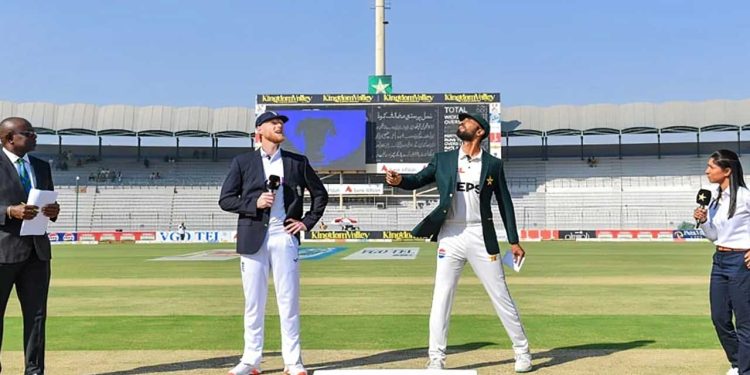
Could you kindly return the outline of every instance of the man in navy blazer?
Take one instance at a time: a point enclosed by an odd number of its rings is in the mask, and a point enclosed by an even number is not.
[[[59,213],[59,205],[55,203],[42,207],[26,204],[29,192],[33,187],[42,190],[54,190],[50,165],[43,160],[27,155],[36,148],[36,135],[31,124],[25,118],[11,117],[0,121],[0,140],[2,144],[0,155],[0,312],[0,347],[2,342],[4,313],[13,287],[15,286],[21,307],[24,325],[24,337],[25,374],[43,374],[45,365],[45,325],[47,313],[47,300],[50,278],[50,268],[51,250],[49,239],[46,235],[21,236],[20,231],[23,220],[30,220],[40,213],[55,221]]]
[[[237,251],[241,256],[241,272],[245,299],[244,336],[245,343],[244,352],[239,364],[229,371],[229,375],[259,375],[263,344],[264,314],[268,287],[267,282],[270,269],[273,275],[281,324],[282,354],[285,366],[284,373],[292,375],[307,375],[302,361],[299,336],[299,261],[298,251],[300,231],[312,229],[322,216],[328,201],[327,191],[305,156],[281,150],[280,146],[285,139],[282,128],[289,118],[269,110],[256,118],[256,131],[260,136],[261,148],[235,157],[222,187],[219,204],[223,210],[238,214],[237,241]],[[304,190],[309,190],[311,201],[310,209],[303,214]]]

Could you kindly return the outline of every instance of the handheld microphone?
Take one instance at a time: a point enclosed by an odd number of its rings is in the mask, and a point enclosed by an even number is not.
[[[279,189],[280,185],[280,177],[276,175],[270,175],[267,181],[266,182],[266,191],[274,193]]]
[[[706,189],[700,189],[697,194],[696,199],[696,203],[699,204],[701,209],[703,209],[709,204],[711,197],[711,191],[710,191]],[[696,222],[695,229],[699,229],[700,223],[697,219]]]

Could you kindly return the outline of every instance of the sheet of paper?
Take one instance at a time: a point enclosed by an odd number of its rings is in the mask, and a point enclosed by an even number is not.
[[[27,204],[38,206],[40,211],[33,220],[24,220],[21,227],[20,236],[39,235],[45,235],[50,219],[42,214],[41,209],[44,206],[55,202],[58,196],[58,192],[34,189],[30,189],[29,195]]]
[[[515,272],[519,272],[521,269],[525,261],[525,257],[521,258],[520,262],[515,262],[513,253],[511,251],[507,251],[503,257],[502,260],[502,264],[515,271]]]

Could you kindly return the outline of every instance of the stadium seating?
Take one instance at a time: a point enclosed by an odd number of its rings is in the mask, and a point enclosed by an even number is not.
[[[582,229],[675,228],[683,222],[690,222],[697,189],[709,186],[703,175],[705,157],[688,156],[599,158],[594,167],[579,158],[558,158],[547,161],[528,159],[506,159],[506,176],[514,201],[518,229]],[[217,204],[220,186],[229,166],[229,161],[190,160],[177,162],[153,160],[149,168],[131,158],[108,158],[103,161],[88,162],[79,167],[73,166],[66,171],[54,170],[54,178],[59,189],[62,212],[60,220],[52,226],[52,230],[68,231],[76,228],[75,200],[75,177],[80,176],[79,184],[77,224],[78,230],[173,230],[183,221],[190,230],[222,230],[235,229],[236,215],[221,211]],[[414,197],[411,192],[387,188],[384,196],[346,197],[340,206],[339,196],[332,196],[323,220],[332,229],[341,229],[334,222],[341,217],[356,217],[358,228],[365,230],[409,230],[435,207],[437,196],[435,190],[417,195],[418,206],[414,208]],[[89,181],[89,175],[104,169],[122,172],[122,181]],[[381,183],[382,175],[348,174],[344,176],[344,183]],[[325,183],[339,183],[339,175],[323,175]],[[160,171],[160,179],[151,179],[151,173]],[[750,166],[750,161],[743,158],[743,163]]]

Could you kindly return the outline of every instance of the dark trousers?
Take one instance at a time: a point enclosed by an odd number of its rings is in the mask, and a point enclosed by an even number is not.
[[[21,263],[0,264],[0,350],[2,346],[2,340],[5,312],[12,288],[14,284],[23,314],[24,336],[25,375],[44,374],[45,334],[45,330],[47,302],[50,278],[50,261],[41,261],[33,251],[31,257]]]
[[[711,316],[720,342],[732,367],[738,367],[740,375],[750,375],[750,270],[746,266],[744,260],[745,252],[715,252],[713,259],[713,265],[711,274],[710,293]],[[732,319],[734,315],[734,324]]]

